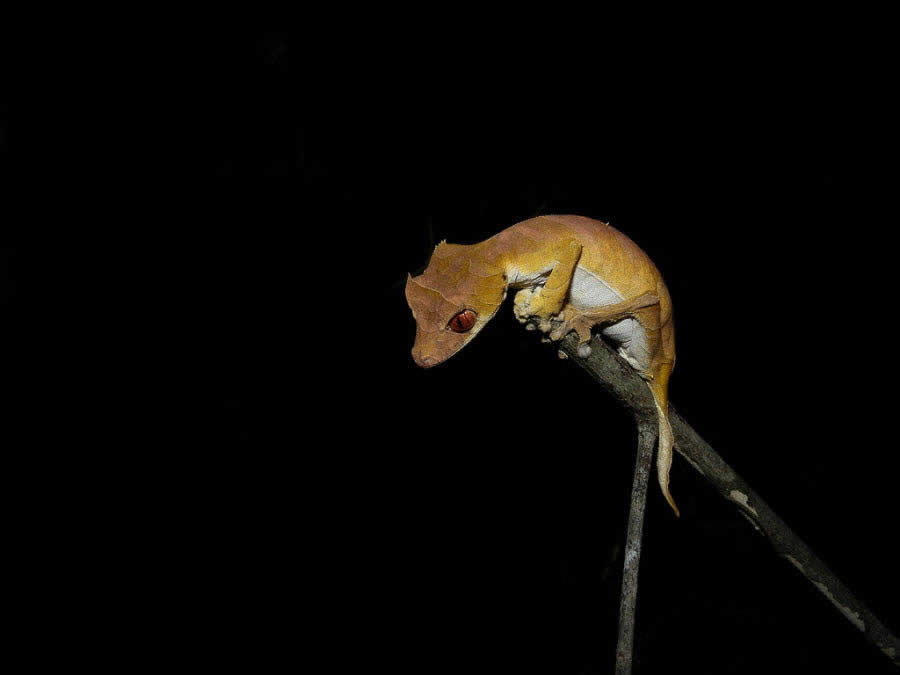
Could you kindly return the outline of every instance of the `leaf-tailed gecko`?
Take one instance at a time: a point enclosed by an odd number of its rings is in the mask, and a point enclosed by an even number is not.
[[[583,216],[539,216],[516,224],[482,242],[472,245],[438,244],[424,273],[407,279],[406,298],[417,324],[412,356],[416,364],[427,369],[441,363],[465,346],[497,312],[509,289],[515,289],[514,314],[522,324],[534,319],[541,330],[557,341],[573,330],[578,334],[580,356],[590,355],[591,328],[600,324],[602,333],[618,345],[618,352],[646,381],[657,406],[659,434],[657,473],[661,490],[677,516],[678,510],[668,488],[674,441],[668,415],[667,386],[676,359],[670,295],[656,266],[634,242],[610,225]]]

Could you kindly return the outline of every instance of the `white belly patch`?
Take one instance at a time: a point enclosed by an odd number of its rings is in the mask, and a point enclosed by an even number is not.
[[[602,329],[602,334],[617,343],[619,347],[618,352],[631,366],[642,372],[648,371],[650,364],[650,355],[648,349],[645,330],[635,318],[627,318]]]
[[[570,286],[569,303],[577,309],[584,310],[611,305],[621,302],[625,299],[617,290],[600,278],[584,268],[576,266]],[[640,323],[635,318],[627,318],[603,328],[602,333],[617,344],[619,353],[633,367],[641,371],[646,371],[650,364],[646,335]]]
[[[577,309],[588,309],[610,305],[623,301],[624,297],[602,279],[580,266],[576,266],[570,286],[569,302]]]

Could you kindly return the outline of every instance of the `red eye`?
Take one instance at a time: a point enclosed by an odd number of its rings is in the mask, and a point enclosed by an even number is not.
[[[450,321],[448,325],[454,332],[461,333],[469,331],[474,325],[476,316],[474,311],[466,309],[454,316]]]

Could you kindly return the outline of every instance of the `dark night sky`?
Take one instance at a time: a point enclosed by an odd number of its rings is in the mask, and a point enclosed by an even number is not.
[[[147,234],[159,256],[161,304],[185,385],[170,383],[180,411],[204,427],[188,449],[163,453],[177,477],[166,479],[168,532],[161,541],[178,562],[166,572],[182,606],[173,621],[201,650],[231,663],[303,659],[309,642],[325,645],[335,673],[362,666],[400,672],[607,673],[613,664],[621,553],[635,442],[629,418],[572,364],[522,330],[506,307],[472,344],[439,368],[421,372],[408,357],[415,325],[402,297],[405,277],[427,263],[429,241],[474,243],[534,214],[575,213],[609,221],[636,241],[659,266],[673,297],[678,355],[670,396],[681,413],[896,633],[900,626],[896,589],[896,470],[892,251],[886,241],[896,226],[896,173],[877,85],[865,55],[849,60],[823,42],[793,46],[796,34],[772,40],[622,41],[499,44],[473,59],[464,34],[450,42],[365,32],[318,40],[314,21],[301,29],[215,33],[202,41],[185,69],[191,84],[162,101],[178,140],[164,145],[166,173],[150,189],[161,218]],[[671,489],[683,512],[677,521],[651,484],[638,607],[635,673],[896,672],[883,658],[676,454]]]

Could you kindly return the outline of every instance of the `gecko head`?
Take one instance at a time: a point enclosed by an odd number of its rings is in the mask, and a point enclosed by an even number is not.
[[[480,259],[476,246],[453,245],[442,242],[436,249],[424,273],[416,277],[409,276],[405,292],[407,301],[416,321],[416,336],[411,355],[418,366],[428,368],[442,363],[471,341],[497,312],[506,294],[506,283],[503,270]]]

